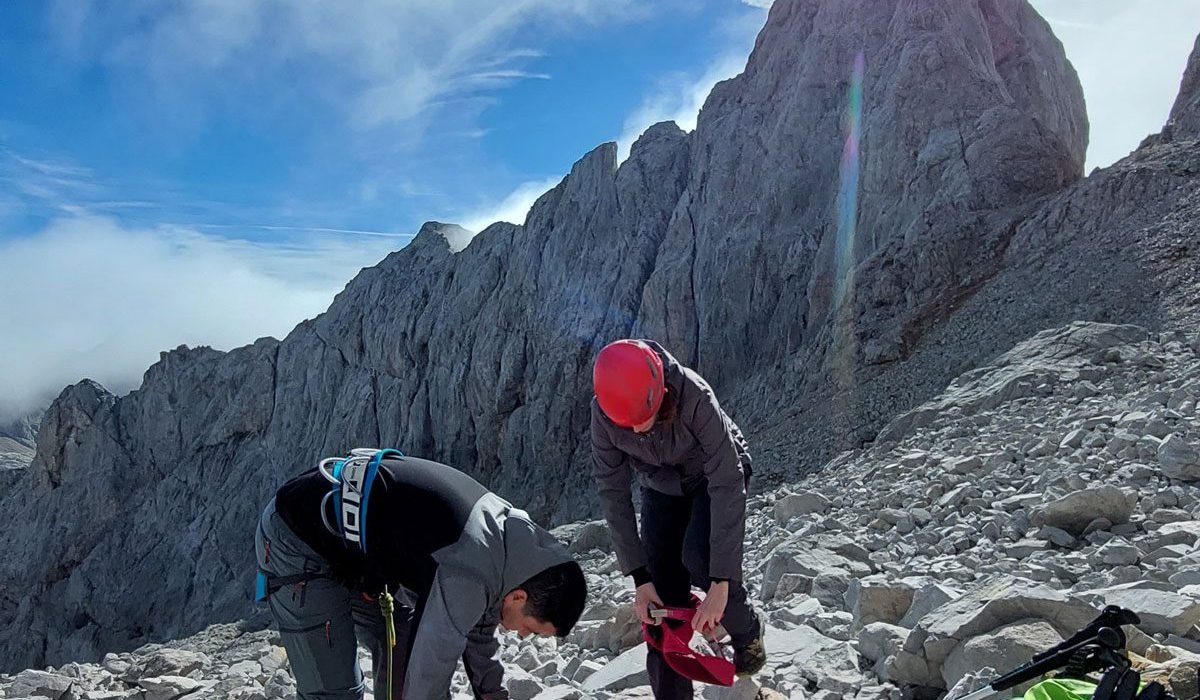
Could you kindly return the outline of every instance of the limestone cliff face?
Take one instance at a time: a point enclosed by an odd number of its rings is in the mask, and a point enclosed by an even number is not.
[[[717,380],[738,377],[822,340],[838,317],[862,338],[854,362],[896,359],[903,353],[903,332],[926,308],[994,268],[995,235],[981,230],[1009,209],[1059,189],[1081,177],[1087,141],[1086,113],[1078,80],[1046,23],[1025,2],[863,2],[777,2],[743,75],[718,85],[703,108],[693,142],[689,184],[668,230],[663,254],[647,287],[641,317],[647,332],[663,339]],[[856,153],[847,146],[847,116],[857,87],[861,87],[861,144]],[[861,86],[852,83],[857,58],[862,56]],[[851,193],[856,197],[845,217],[839,207]],[[855,160],[860,168],[857,182],[848,174]],[[839,292],[839,281],[853,293]]]

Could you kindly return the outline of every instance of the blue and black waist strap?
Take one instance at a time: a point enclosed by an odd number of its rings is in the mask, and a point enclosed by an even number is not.
[[[285,576],[272,576],[260,569],[256,576],[255,602],[263,602],[282,588],[306,583],[315,579],[328,578],[326,574],[314,573],[304,573]]]
[[[318,466],[318,470],[331,484],[330,490],[322,500],[320,514],[325,527],[333,534],[340,537],[352,547],[363,554],[367,553],[366,523],[370,492],[383,459],[389,457],[403,459],[403,453],[394,449],[375,449],[357,448],[346,458],[332,458],[324,460]],[[329,517],[331,500],[333,516],[337,523],[331,523]]]

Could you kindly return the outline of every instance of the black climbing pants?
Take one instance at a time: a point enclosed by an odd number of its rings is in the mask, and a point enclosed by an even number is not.
[[[711,517],[710,502],[706,483],[702,483],[691,495],[679,496],[667,495],[649,488],[642,488],[641,539],[648,558],[648,569],[655,588],[665,605],[673,607],[689,607],[692,585],[706,591],[709,585],[709,562]],[[758,637],[760,623],[750,604],[743,581],[730,581],[729,596],[722,623],[729,633],[735,649],[743,648]],[[693,682],[679,675],[667,666],[661,654],[649,648],[647,658],[647,670],[656,700],[680,700],[693,698]]]
[[[256,534],[258,568],[272,577],[310,576],[307,580],[280,588],[269,595],[269,607],[278,626],[296,684],[298,700],[362,700],[366,688],[357,657],[358,639],[371,651],[374,678],[374,697],[379,700],[387,699],[387,650],[385,622],[378,604],[330,578],[329,564],[290,530],[277,513],[273,498],[262,515]],[[413,603],[397,593],[393,616],[398,645],[392,651],[394,697],[399,698],[403,689],[414,610]]]

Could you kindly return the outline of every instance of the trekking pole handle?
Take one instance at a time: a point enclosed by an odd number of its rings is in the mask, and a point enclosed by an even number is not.
[[[1067,663],[1074,654],[1088,646],[1099,646],[1105,649],[1116,650],[1122,646],[1122,638],[1118,631],[1110,627],[1100,627],[1093,637],[1081,641],[1069,647],[1060,650],[1039,660],[1026,663],[996,679],[989,687],[996,691],[1000,691],[1008,689],[1061,667]]]
[[[1078,643],[1095,638],[1099,630],[1106,627],[1114,629],[1120,638],[1117,644],[1111,648],[1119,648],[1125,646],[1121,627],[1125,625],[1135,625],[1141,623],[1138,615],[1132,611],[1118,606],[1108,605],[1102,611],[1092,622],[1059,644],[1036,654],[1032,657],[1032,661],[1037,662],[1056,654],[1064,649],[1078,645]]]

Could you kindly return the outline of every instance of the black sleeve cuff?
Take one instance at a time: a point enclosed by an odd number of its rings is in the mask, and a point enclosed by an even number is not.
[[[634,579],[635,586],[640,586],[647,583],[651,583],[652,579],[646,566],[642,566],[634,570],[629,575]]]
[[[731,579],[727,578],[714,577],[710,577],[710,581],[713,583],[729,583]]]

